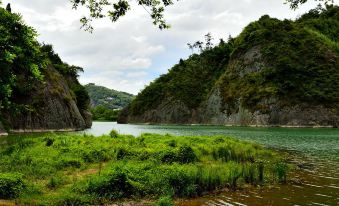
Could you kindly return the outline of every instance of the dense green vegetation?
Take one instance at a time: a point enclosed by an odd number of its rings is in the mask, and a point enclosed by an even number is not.
[[[94,121],[117,121],[119,115],[121,110],[115,109],[110,109],[106,107],[100,105],[92,108],[91,107],[91,112],[93,116],[92,117]]]
[[[122,92],[107,88],[102,86],[98,86],[92,83],[91,83],[84,86],[89,95],[91,102],[91,112],[93,115],[93,120],[104,121],[116,121],[118,117],[120,110],[128,105],[132,100],[134,96],[125,92]]]
[[[219,77],[225,70],[225,66],[228,62],[232,47],[231,45],[221,41],[219,45],[213,48],[205,48],[200,55],[194,54],[187,60],[182,60],[176,65],[166,74],[161,76],[154,81],[140,93],[138,95],[133,101],[130,106],[130,111],[134,114],[141,114],[145,111],[157,107],[163,100],[168,99],[180,100],[181,101],[191,108],[195,108],[199,106],[202,101],[205,100],[210,91],[211,88]]]
[[[58,55],[54,51],[51,45],[40,44],[36,39],[37,33],[33,28],[26,25],[19,14],[12,13],[7,9],[0,8],[0,76],[0,121],[10,129],[6,117],[10,116],[14,117],[17,114],[24,114],[30,112],[38,112],[40,106],[43,105],[45,100],[43,90],[45,87],[46,83],[64,85],[64,79],[70,90],[71,95],[64,96],[65,100],[75,100],[80,111],[81,112],[88,109],[89,105],[89,97],[86,90],[77,80],[79,72],[83,72],[82,68],[75,66],[71,66],[63,62]],[[54,95],[61,95],[63,89],[59,86],[51,91]]]
[[[11,99],[14,93],[24,93],[32,89],[33,83],[43,79],[42,71],[46,66],[47,63],[40,50],[40,46],[36,39],[37,34],[35,30],[24,23],[20,15],[11,13],[8,11],[0,7],[0,69],[0,109],[11,109],[16,107],[15,103]]]
[[[225,74],[221,78],[219,82],[223,91],[225,102],[235,102],[241,97],[243,106],[251,110],[255,110],[259,109],[265,111],[269,107],[264,100],[273,97],[279,99],[280,104],[287,105],[303,104],[316,105],[322,104],[328,107],[336,107],[339,100],[339,62],[338,55],[339,50],[334,45],[339,33],[335,33],[338,28],[327,22],[334,22],[339,25],[339,7],[327,7],[327,9],[318,9],[319,15],[313,15],[313,10],[301,17],[296,23],[288,20],[283,21],[265,16],[247,26],[235,41],[235,49],[232,54],[232,59]],[[257,72],[246,72],[246,64],[236,62],[236,58],[250,49],[256,47],[260,47],[263,60],[257,62],[265,65]],[[308,25],[321,25],[322,29],[313,30]],[[314,33],[320,33],[316,36]],[[330,45],[329,41],[333,41]]]
[[[0,157],[0,199],[15,199],[19,204],[40,205],[76,205],[103,204],[114,201],[120,201],[126,198],[132,199],[147,198],[153,200],[160,199],[155,203],[159,205],[170,204],[173,198],[182,198],[193,197],[225,188],[236,189],[248,185],[264,185],[285,182],[288,166],[279,155],[258,145],[222,136],[204,137],[182,137],[167,135],[145,134],[138,137],[127,135],[120,135],[113,130],[109,135],[94,137],[90,135],[70,134],[56,134],[52,133],[35,135],[19,135],[6,137],[1,139]]]
[[[93,83],[92,83],[85,85],[86,90],[87,90],[91,100],[91,103],[92,107],[101,106],[103,106],[109,109],[121,109],[128,105],[132,100],[133,99],[133,95],[125,92],[122,92],[107,88],[102,86],[98,86]]]
[[[328,6],[325,8],[317,7],[295,21],[287,20],[279,20],[266,15],[248,25],[237,38],[229,38],[228,42],[221,41],[218,46],[204,48],[200,54],[193,54],[186,60],[182,60],[166,74],[162,75],[142,91],[129,106],[129,115],[139,115],[148,110],[156,109],[159,104],[168,101],[181,101],[191,109],[195,109],[202,105],[208,96],[215,88],[219,88],[225,105],[228,107],[224,109],[230,113],[238,108],[239,102],[245,108],[251,111],[260,111],[265,113],[270,107],[269,103],[273,101],[283,107],[303,104],[310,105],[322,105],[328,108],[339,109],[339,61],[338,57],[339,51],[339,29],[339,6]],[[195,45],[200,49],[202,43],[198,42],[190,47],[191,48]],[[257,57],[250,57],[255,52],[259,53]]]

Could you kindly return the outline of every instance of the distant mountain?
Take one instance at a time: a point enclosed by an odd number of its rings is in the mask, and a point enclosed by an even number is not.
[[[93,107],[102,106],[108,109],[121,109],[126,106],[133,100],[134,96],[134,95],[124,92],[118,91],[101,86],[98,86],[93,83],[88,83],[90,84],[85,85],[85,87],[90,97],[91,101],[91,106]]]

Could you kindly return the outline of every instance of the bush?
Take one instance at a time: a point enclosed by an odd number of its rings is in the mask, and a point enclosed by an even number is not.
[[[184,145],[186,146],[183,146],[179,148],[178,157],[178,161],[181,163],[186,164],[196,162],[198,158],[197,157],[193,150],[190,146]]]
[[[67,192],[65,193],[59,197],[58,198],[56,201],[56,205],[61,206],[79,206],[90,205],[91,202],[88,197],[72,193]]]
[[[88,183],[86,191],[90,194],[95,194],[101,197],[105,198],[109,200],[114,200],[125,197],[129,197],[132,193],[133,188],[131,184],[129,182],[127,176],[125,172],[119,168],[115,168],[115,169],[107,174],[105,174],[101,176],[96,176],[90,179]]]
[[[155,206],[170,206],[174,205],[173,202],[172,198],[168,196],[164,197],[160,197],[154,205]]]
[[[83,154],[83,160],[90,163],[106,161],[110,159],[110,155],[109,155],[107,150],[103,149],[92,149],[94,150],[85,151]]]
[[[177,161],[178,159],[178,157],[176,153],[172,150],[164,150],[166,151],[162,151],[159,155],[159,160],[163,163],[167,163],[169,164]]]
[[[49,181],[47,184],[47,187],[51,189],[54,189],[58,187],[63,184],[64,184],[65,181],[63,177],[57,176],[53,176]]]
[[[119,135],[117,131],[113,129],[114,130],[111,130],[109,134],[111,138],[117,138]]]
[[[22,176],[21,174],[14,174],[4,173],[0,173],[0,199],[13,199],[19,196],[23,189],[24,189],[25,185],[23,181]]]
[[[57,168],[61,169],[69,167],[78,168],[80,168],[82,166],[82,162],[76,159],[66,159],[62,158],[57,164]]]

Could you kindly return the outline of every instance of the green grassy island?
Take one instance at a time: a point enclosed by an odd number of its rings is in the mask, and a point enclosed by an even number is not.
[[[227,189],[234,190],[249,186],[260,186],[285,183],[289,166],[282,156],[257,144],[246,142],[223,136],[199,136],[191,137],[151,134],[143,134],[137,137],[129,135],[121,135],[113,130],[110,134],[97,137],[84,134],[49,133],[36,135],[12,135],[0,139],[0,200],[11,202],[21,205],[84,205],[103,204],[115,202],[148,200],[156,205],[173,205],[173,199],[198,197],[202,195]]]

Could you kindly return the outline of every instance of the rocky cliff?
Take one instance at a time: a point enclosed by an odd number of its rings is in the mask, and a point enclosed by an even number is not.
[[[0,7],[0,70],[0,135],[6,134],[5,129],[8,131],[27,132],[42,131],[58,131],[79,130],[87,128],[91,126],[91,115],[88,110],[90,102],[88,94],[84,87],[77,80],[79,72],[84,72],[82,68],[75,66],[71,66],[61,60],[59,56],[54,51],[51,45],[40,44],[36,39],[37,35],[36,30],[25,24],[20,15],[4,9]]]
[[[156,123],[218,124],[228,125],[287,126],[322,126],[337,127],[339,122],[339,9],[336,5],[325,8],[317,8],[304,15],[296,21],[283,20],[283,21],[265,16],[247,26],[237,38],[230,38],[227,43],[222,41],[215,48],[206,48],[200,55],[192,55],[188,60],[181,61],[166,74],[157,79],[144,89],[121,115],[121,122]]]
[[[24,95],[13,95],[13,101],[29,108],[23,111],[13,112],[3,112],[3,115],[11,131],[18,132],[51,131],[63,131],[82,130],[86,128],[90,128],[92,123],[91,118],[91,114],[86,110],[80,110],[77,105],[76,98],[64,76],[59,73],[53,66],[48,66],[44,73],[44,82],[36,82],[32,90]]]

